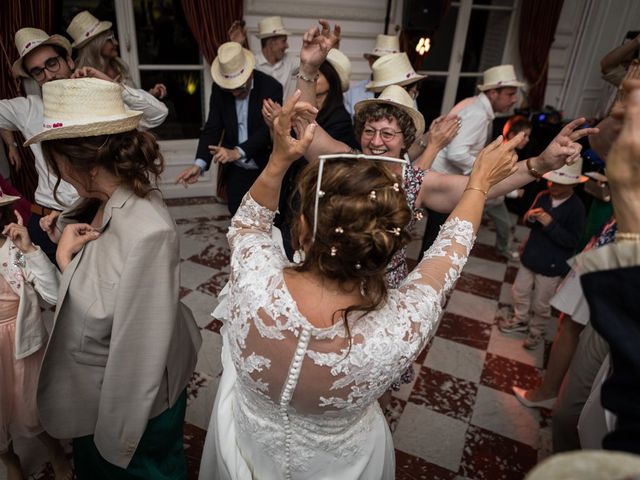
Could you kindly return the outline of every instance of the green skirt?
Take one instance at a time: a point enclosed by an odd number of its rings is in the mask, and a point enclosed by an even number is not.
[[[183,445],[183,427],[186,409],[186,391],[181,394],[175,405],[149,421],[141,439],[128,467],[123,469],[108,462],[101,456],[96,447],[92,435],[73,439],[73,454],[76,476],[77,480],[103,480],[134,479],[157,480],[182,480],[187,478],[187,465]]]

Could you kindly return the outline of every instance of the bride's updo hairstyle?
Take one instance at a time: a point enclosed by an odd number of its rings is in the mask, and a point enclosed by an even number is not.
[[[322,277],[343,283],[359,281],[365,299],[363,303],[349,307],[344,313],[346,318],[351,311],[369,312],[378,309],[386,298],[385,270],[395,253],[408,243],[410,235],[406,228],[412,216],[402,187],[402,181],[381,161],[345,159],[339,158],[325,162],[321,181],[315,238],[306,252],[304,260],[297,270],[318,272]],[[318,165],[308,165],[301,173],[298,184],[300,210],[294,219],[292,231],[294,248],[299,248],[300,221],[302,215],[309,229],[313,229],[318,170]]]

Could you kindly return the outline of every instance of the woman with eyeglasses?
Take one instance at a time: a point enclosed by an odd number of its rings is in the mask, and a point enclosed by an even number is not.
[[[86,10],[77,14],[70,23],[67,32],[74,40],[72,46],[76,49],[77,53],[75,60],[77,68],[88,67],[96,68],[113,80],[135,88],[135,85],[131,77],[128,65],[119,57],[118,46],[119,45],[114,33],[111,29],[112,23],[107,21],[100,21]],[[148,91],[155,97],[161,99],[167,96],[167,89],[164,84],[158,83]]]
[[[306,104],[298,103],[299,91],[285,104],[274,124],[272,157],[235,214],[228,236],[231,249],[229,316],[221,332],[223,339],[223,371],[206,440],[200,472],[200,479],[326,479],[395,479],[393,441],[377,400],[409,365],[432,336],[441,313],[442,300],[451,289],[470,251],[482,214],[486,190],[514,170],[516,141],[493,143],[481,153],[459,203],[441,233],[435,250],[395,289],[386,287],[385,273],[390,260],[411,239],[407,228],[412,218],[400,177],[393,170],[408,170],[405,160],[380,156],[346,154],[325,156],[302,170],[298,185],[300,204],[295,216],[294,239],[305,256],[299,265],[288,262],[270,235],[282,179],[291,162],[305,154],[319,126],[309,124],[296,140],[290,136],[291,126],[315,111]]]

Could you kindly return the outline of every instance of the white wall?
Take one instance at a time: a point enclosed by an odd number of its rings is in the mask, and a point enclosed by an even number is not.
[[[581,116],[592,117],[601,113],[611,95],[612,87],[601,79],[599,61],[605,54],[620,44],[627,31],[640,28],[640,2],[636,0],[565,0],[550,53],[548,82],[545,97],[545,103],[562,110],[567,118]]]

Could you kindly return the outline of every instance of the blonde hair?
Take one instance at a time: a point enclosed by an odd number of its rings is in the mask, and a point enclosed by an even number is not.
[[[75,60],[76,68],[89,67],[95,68],[106,74],[110,69],[117,73],[116,81],[132,85],[129,68],[125,62],[120,57],[112,58],[105,58],[101,53],[104,46],[113,32],[110,29],[97,35],[77,50],[77,56]]]

